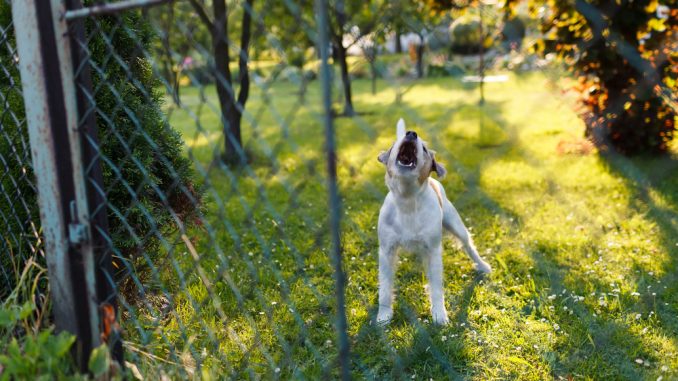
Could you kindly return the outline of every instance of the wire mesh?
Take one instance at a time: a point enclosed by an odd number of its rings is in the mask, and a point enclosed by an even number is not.
[[[540,111],[526,108],[508,122],[500,116],[519,104],[503,91],[487,84],[484,96],[477,93],[483,70],[539,70],[557,84],[564,70],[533,54],[522,60],[520,47],[506,43],[471,58],[433,46],[449,46],[451,18],[431,20],[427,11],[400,2],[188,0],[85,18],[85,37],[74,42],[85,58],[75,70],[91,76],[91,86],[77,83],[89,106],[79,112],[84,142],[96,155],[86,167],[102,166],[103,182],[88,177],[91,191],[106,201],[97,212],[108,215],[108,226],[95,226],[113,260],[113,271],[105,279],[116,290],[126,365],[152,377],[308,378],[341,377],[344,363],[356,378],[461,378],[469,376],[468,353],[492,360],[497,322],[510,318],[522,319],[530,313],[551,316],[526,300],[524,305],[476,305],[475,298],[536,287],[529,274],[511,274],[494,252],[503,238],[481,232],[489,226],[518,236],[521,214],[501,202],[501,195],[484,190],[481,166],[514,154],[522,133],[515,121],[526,122]],[[508,273],[501,284],[473,273],[471,264],[451,242],[445,242],[445,287],[452,324],[442,328],[432,325],[421,268],[410,255],[400,258],[399,293],[394,320],[388,327],[375,324],[377,301],[378,213],[387,190],[380,180],[384,170],[375,158],[392,144],[396,120],[402,117],[419,131],[450,170],[444,189],[476,236],[481,253]],[[0,159],[6,170],[1,179],[0,218],[9,228],[0,248],[13,259],[17,249],[39,251],[39,235],[25,129],[10,23],[4,23],[0,40],[3,105]],[[498,8],[480,4],[468,24],[481,30],[479,40],[503,38]],[[410,30],[405,54],[380,56],[391,34]],[[549,357],[537,349],[544,344],[556,353],[558,345],[519,333],[520,341],[533,358]],[[644,58],[620,44],[619,53],[643,71]],[[520,91],[535,91],[528,74],[510,76]],[[509,251],[541,250],[544,242],[512,243]],[[520,159],[534,166],[545,158],[531,152],[520,152]],[[477,130],[463,131],[454,125],[471,119],[479,121]],[[324,49],[331,51],[335,65],[325,68],[319,58]],[[403,15],[394,32],[383,20],[395,13]],[[2,278],[10,288],[12,275],[3,255]],[[675,112],[675,97],[665,85],[661,92]],[[94,117],[99,136],[88,135],[85,125]],[[326,31],[319,20],[324,5],[330,8]],[[431,94],[423,101],[412,95],[419,85]],[[619,98],[608,109],[618,113],[628,100]],[[341,84],[347,76],[354,80],[352,95]],[[594,20],[601,10],[581,7]],[[336,148],[332,142],[331,124],[336,126]],[[555,375],[556,370],[539,368],[541,374]],[[325,169],[336,159],[336,174]],[[582,308],[575,313],[588,316],[592,309]],[[341,66],[342,56],[350,55],[349,65]],[[337,305],[336,295],[345,296],[345,301]],[[347,270],[345,280],[336,267]],[[334,193],[333,175],[340,192]]]
[[[2,173],[0,177],[0,221],[3,226],[3,233],[0,239],[0,300],[4,300],[16,285],[27,258],[35,258],[39,263],[43,263],[44,255],[41,244],[39,214],[36,204],[36,190],[32,174],[31,160],[18,65],[18,58],[14,33],[8,1],[1,1],[0,6],[1,10],[0,29],[0,100],[2,104],[0,114],[0,162],[2,166]]]
[[[247,374],[283,378],[338,376],[341,361],[368,379],[383,376],[369,360],[338,350],[342,340],[358,346],[377,339],[383,346],[381,356],[392,359],[398,368],[408,368],[412,357],[392,344],[390,331],[372,324],[376,283],[376,206],[354,218],[350,208],[382,201],[386,191],[360,173],[374,171],[377,141],[386,148],[393,129],[390,123],[355,115],[352,126],[337,118],[339,141],[348,142],[353,134],[361,135],[359,149],[366,152],[339,155],[339,182],[344,191],[342,246],[351,248],[350,265],[371,266],[359,279],[347,278],[348,302],[339,309],[350,311],[351,329],[337,326],[333,284],[338,274],[331,268],[330,231],[326,217],[332,212],[327,203],[323,124],[331,115],[316,102],[326,90],[342,101],[341,67],[332,72],[335,90],[312,78],[321,72],[309,72],[308,67],[320,67],[315,56],[294,51],[264,25],[273,17],[287,17],[300,27],[295,36],[318,45],[318,26],[306,3],[235,4],[229,23],[249,14],[254,30],[252,39],[266,39],[265,50],[242,49],[241,42],[222,31],[216,35],[218,19],[204,2],[187,2],[151,9],[88,19],[88,40],[80,42],[93,76],[92,101],[100,129],[100,146],[95,147],[103,166],[106,188],[99,191],[107,198],[111,229],[109,241],[120,272],[109,277],[118,287],[128,360],[148,372],[158,371],[184,376],[200,371],[239,378]],[[453,363],[430,336],[427,307],[402,302],[413,351],[423,349],[433,355],[423,365],[433,367],[432,375],[456,374]],[[251,88],[247,105],[234,105],[242,115],[243,148],[234,161],[224,156],[225,139],[236,139],[221,127],[233,122],[222,114],[224,107],[219,90],[241,100],[243,77],[232,64],[242,58],[250,66]],[[396,98],[402,98],[415,81],[406,77],[420,75],[415,69],[404,77],[376,70],[371,74],[386,78],[379,84],[396,87]],[[178,130],[187,144],[181,153],[191,160],[191,172],[183,159],[170,159],[161,140],[176,135]],[[394,107],[415,124],[433,125],[405,102]],[[221,70],[217,49],[229,49],[231,78]],[[423,28],[424,20],[414,20],[409,29]],[[360,186],[363,190],[351,198],[351,187]],[[171,174],[160,180],[152,171]],[[350,155],[357,155],[366,162],[355,162]],[[420,45],[424,32],[417,31]],[[331,42],[336,56],[337,40]],[[357,45],[364,36],[355,35]],[[295,58],[303,63],[292,67]]]

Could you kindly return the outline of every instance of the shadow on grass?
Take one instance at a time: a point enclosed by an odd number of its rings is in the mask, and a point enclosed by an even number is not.
[[[610,364],[608,369],[588,369],[589,373],[599,376],[621,377],[635,379],[642,377],[641,368],[634,365],[634,358],[655,359],[640,336],[631,332],[627,325],[610,319],[596,318],[594,312],[580,304],[575,312],[579,318],[575,325],[584,330],[591,341],[574,346],[569,342],[564,349],[568,355],[555,354],[555,359],[544,358],[552,369],[552,375],[577,372],[581,362],[598,355],[602,361],[591,361],[595,366],[603,363]],[[634,190],[636,197],[650,207],[648,217],[653,218],[662,231],[662,242],[669,253],[675,249],[678,225],[675,215],[678,208],[678,161],[674,158],[664,158],[659,162],[655,160],[645,163],[640,175],[649,170],[651,176],[639,176],[638,169],[632,165],[624,165],[618,160],[608,160],[610,172],[627,177],[627,187]],[[521,149],[517,143],[517,132],[514,127],[504,125],[508,136],[507,141],[496,146],[479,144],[478,147],[489,148],[490,155],[474,166],[475,170],[466,171],[463,165],[454,168],[463,174],[464,183],[468,188],[456,204],[463,208],[468,199],[480,198],[482,206],[499,214],[512,217],[519,221],[520,216],[506,209],[479,189],[480,164],[487,164],[493,158],[499,158],[518,147],[517,155],[532,164],[538,165],[538,161]],[[565,278],[570,268],[556,257],[546,257],[541,251],[557,252],[557,247],[541,246],[529,253],[535,263],[536,271],[543,275],[535,281],[542,284],[542,289],[563,290],[567,288]],[[669,337],[675,342],[675,332],[677,332],[676,310],[678,289],[675,272],[676,266],[676,254],[665,265],[665,276],[659,281],[672,287],[664,295],[665,302],[655,310],[662,320],[660,329],[664,336]],[[659,192],[670,206],[666,207],[653,202],[649,192]],[[477,148],[469,144],[461,146],[455,153],[457,157],[469,156],[463,151],[471,151]],[[573,319],[570,315],[559,316],[558,321],[565,326]],[[500,115],[497,105],[488,104],[487,109],[492,110],[489,115]],[[547,180],[547,189],[551,192],[558,188],[555,182]],[[459,311],[459,317],[464,318],[467,307]],[[594,280],[598,290],[605,286]],[[636,284],[645,284],[637,276]],[[634,202],[630,207],[634,209],[640,208]],[[647,311],[654,309],[648,305]],[[500,127],[503,121],[499,120]]]
[[[664,264],[664,276],[656,282],[647,279],[643,271],[636,267],[632,274],[626,274],[641,292],[649,286],[659,283],[670,287],[655,299],[646,292],[637,302],[627,294],[622,293],[617,296],[626,306],[633,304],[642,310],[644,316],[649,316],[650,311],[654,311],[662,323],[652,326],[676,344],[675,334],[678,330],[677,294],[678,290],[676,272],[676,243],[678,235],[678,221],[675,214],[678,209],[678,161],[674,158],[632,160],[617,156],[603,156],[607,169],[615,175],[624,179],[624,184],[632,193],[628,207],[641,213],[648,210],[644,215],[655,222],[660,229],[661,243],[669,254],[669,259]],[[557,321],[568,332],[580,331],[590,340],[575,344],[569,339],[562,343],[553,360],[548,361],[556,374],[586,373],[600,377],[640,379],[647,375],[633,360],[640,358],[655,363],[657,359],[651,347],[620,318],[596,316],[594,308],[578,302],[571,310],[575,315],[576,319],[562,311],[555,312]],[[573,276],[579,269],[572,269],[562,258],[561,248],[548,242],[536,242],[529,254],[535,264],[535,282],[538,290],[576,290],[580,284],[590,283],[596,291],[607,289],[608,284],[598,278],[580,278]],[[535,298],[536,306],[525,310],[525,314],[540,314],[539,298]],[[584,252],[588,250],[594,252],[596,247],[604,247],[603,243],[592,242],[590,247],[579,248]],[[656,201],[655,192],[667,205],[659,205]],[[551,180],[547,179],[550,190],[555,188]],[[525,156],[528,162],[535,159]]]
[[[554,376],[566,374],[570,377],[574,374],[582,374],[588,377],[602,378],[643,379],[643,374],[633,364],[633,358],[629,359],[629,351],[635,352],[635,356],[651,360],[651,353],[644,353],[645,345],[639,337],[631,333],[627,325],[604,317],[597,317],[592,307],[579,303],[574,303],[565,311],[559,308],[555,310],[555,317],[551,316],[549,320],[555,320],[565,332],[577,333],[577,338],[588,337],[588,341],[575,342],[568,337],[554,348],[551,360],[546,355],[545,360],[549,362]],[[529,253],[535,264],[535,285],[537,290],[549,290],[555,294],[559,294],[561,290],[577,290],[579,279],[566,280],[567,276],[576,270],[558,260],[561,253],[558,247],[541,242]],[[525,315],[533,315],[537,318],[549,316],[544,310],[549,307],[542,303],[539,298],[534,298],[535,304],[523,311]],[[595,290],[605,289],[605,285],[590,279],[586,280],[596,284]],[[618,342],[623,339],[623,346]],[[572,311],[572,316],[567,312]]]
[[[678,331],[678,253],[678,157],[674,156],[658,157],[646,157],[628,158],[613,154],[609,154],[602,157],[611,172],[624,179],[626,186],[634,190],[629,207],[642,211],[647,210],[646,217],[654,221],[660,232],[660,240],[668,255],[668,260],[664,263],[663,270],[664,275],[655,282],[666,286],[666,291],[657,290],[658,295],[657,300],[644,300],[648,307],[653,307],[662,324],[659,327],[666,336],[672,338],[674,345],[678,346],[676,335]],[[638,279],[638,284],[645,284],[644,279]]]

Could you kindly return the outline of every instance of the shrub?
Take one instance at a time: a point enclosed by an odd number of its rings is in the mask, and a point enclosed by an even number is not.
[[[449,49],[451,42],[450,38],[449,27],[445,25],[441,25],[432,29],[428,35],[426,39],[426,43],[429,50],[432,51],[446,50]]]
[[[28,303],[21,306],[15,305],[0,306],[0,345],[3,349],[0,359],[0,367],[2,378],[10,380],[47,379],[87,380],[84,375],[74,375],[75,367],[70,351],[75,340],[74,336],[66,332],[62,332],[56,336],[51,329],[42,329],[35,333],[31,331],[24,331],[26,335],[14,336],[13,331],[20,328],[20,322],[34,312],[34,306]]]
[[[502,42],[505,48],[518,50],[520,48],[523,40],[526,34],[526,27],[524,22],[518,17],[513,17],[504,21],[502,28],[501,34]]]
[[[460,76],[466,73],[463,68],[450,62],[444,62],[446,63],[438,64],[432,63],[428,65],[427,75],[430,77],[437,77]]]
[[[479,18],[475,16],[466,15],[457,19],[451,24],[449,29],[451,44],[451,51],[458,54],[476,54],[480,52],[481,43],[480,22]],[[484,42],[484,48],[486,49],[492,46],[492,41],[488,36]],[[486,30],[483,34],[487,34]]]
[[[92,32],[88,44],[93,64],[92,75],[102,157],[102,169],[107,200],[109,204],[108,213],[111,239],[118,253],[127,259],[140,251],[156,252],[159,240],[154,233],[169,234],[186,222],[190,223],[196,212],[195,204],[201,197],[194,189],[190,161],[183,155],[183,143],[179,134],[166,123],[161,107],[162,97],[159,81],[155,78],[149,61],[145,59],[142,50],[149,46],[154,33],[138,12],[126,12],[117,16],[103,16],[86,23],[87,30]],[[38,216],[36,194],[29,189],[13,195],[17,200],[20,196],[31,208],[24,213],[18,212],[3,197],[0,209],[9,216],[18,216],[11,222],[21,225],[16,228],[23,232],[29,228],[25,225],[31,216]],[[2,95],[13,94],[8,106],[20,119],[24,119],[23,100],[10,90],[9,78],[18,81],[18,69],[8,64],[12,59],[4,48],[0,53],[1,64],[11,69],[10,76],[0,82]],[[12,123],[5,112],[1,131],[14,137],[15,142],[0,142],[0,157],[13,157],[18,140],[28,141],[27,132]],[[11,7],[5,2],[0,0],[0,24],[6,26],[11,18]],[[12,163],[7,167],[10,173],[32,177],[30,165],[24,166]],[[4,176],[1,192],[7,195],[5,183],[10,177]],[[14,46],[14,37],[10,34],[8,43]],[[18,252],[20,248],[12,242],[13,250]],[[113,53],[118,59],[111,59]]]
[[[38,263],[41,259],[35,254],[27,258],[23,266],[19,268],[21,275],[20,280],[13,287],[10,294],[0,305],[0,376],[0,380],[89,380],[88,375],[80,374],[72,355],[75,336],[67,332],[55,333],[49,321],[49,298],[45,295],[46,287],[41,287],[47,280],[46,269]],[[120,380],[123,375],[118,364],[111,361],[108,349],[105,344],[93,351],[89,360],[89,370],[95,379],[105,379]]]
[[[185,75],[189,80],[191,85],[198,86],[203,86],[213,84],[215,80],[214,75],[214,69],[203,63],[204,64],[197,64],[183,70],[182,71],[182,75]]]
[[[181,228],[183,223],[192,221],[199,195],[194,189],[190,162],[183,154],[183,143],[178,132],[168,125],[161,109],[163,99],[159,80],[154,75],[149,61],[143,58],[141,49],[147,49],[154,35],[148,23],[136,12],[126,12],[118,16],[100,17],[88,25],[88,30],[97,30],[90,40],[89,47],[95,66],[105,67],[105,72],[93,73],[93,88],[100,90],[95,95],[99,116],[98,120],[103,158],[104,183],[108,192],[110,232],[114,243],[126,258],[144,250],[156,252],[158,242],[155,233],[166,235]],[[109,48],[103,36],[110,38],[114,51]],[[119,60],[109,60],[109,54],[116,54]]]
[[[675,69],[678,64],[678,9],[668,7],[669,1],[646,0],[613,2],[600,0],[594,0],[576,7],[574,2],[556,2],[549,17],[543,20],[542,27],[544,33],[554,37],[555,43],[543,46],[546,52],[556,52],[578,79],[584,113],[587,124],[586,134],[604,149],[612,148],[621,153],[627,154],[667,152],[670,141],[674,138],[676,125],[676,111],[669,105],[671,94],[676,94],[678,73]],[[659,16],[664,11],[667,17]]]

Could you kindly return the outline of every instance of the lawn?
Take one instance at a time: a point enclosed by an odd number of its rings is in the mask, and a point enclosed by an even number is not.
[[[420,80],[397,102],[393,83],[378,82],[379,93],[371,95],[369,80],[354,81],[355,104],[360,116],[335,120],[338,142],[338,179],[343,202],[342,241],[347,280],[346,299],[353,376],[358,379],[627,379],[678,378],[678,283],[676,279],[678,248],[678,159],[604,159],[592,152],[563,152],[563,144],[580,140],[584,127],[568,100],[541,73],[511,75],[508,82],[487,84],[484,113],[479,112],[477,88],[453,78]],[[165,250],[142,275],[148,292],[143,300],[126,299],[123,304],[128,360],[149,374],[162,372],[174,377],[190,375],[244,378],[334,378],[339,375],[334,324],[334,284],[327,233],[328,215],[319,86],[316,80],[309,88],[306,105],[298,103],[295,84],[283,83],[253,91],[243,129],[245,144],[253,159],[246,169],[232,170],[213,160],[221,148],[215,88],[181,88],[182,107],[167,105],[170,123],[181,131],[205,192],[201,226],[190,229],[185,237],[167,237]],[[496,271],[484,279],[474,273],[471,262],[449,237],[444,244],[445,288],[450,324],[441,328],[431,324],[422,266],[412,254],[401,254],[394,319],[386,328],[374,325],[377,303],[377,216],[387,191],[377,154],[391,145],[399,116],[429,144],[449,173],[441,182],[472,233],[479,250]]]

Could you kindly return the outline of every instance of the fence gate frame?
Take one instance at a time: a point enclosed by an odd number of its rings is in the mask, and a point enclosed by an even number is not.
[[[12,12],[33,168],[38,191],[38,199],[53,312],[57,332],[68,331],[77,337],[72,351],[80,372],[87,372],[90,355],[93,349],[106,342],[110,348],[112,359],[123,365],[122,343],[116,322],[118,314],[115,287],[111,278],[111,253],[107,242],[108,228],[104,196],[94,189],[103,189],[101,168],[96,149],[92,145],[98,146],[96,123],[86,92],[91,92],[91,79],[86,59],[76,40],[84,41],[84,24],[74,16],[69,24],[67,9],[83,9],[80,0],[12,0]]]

